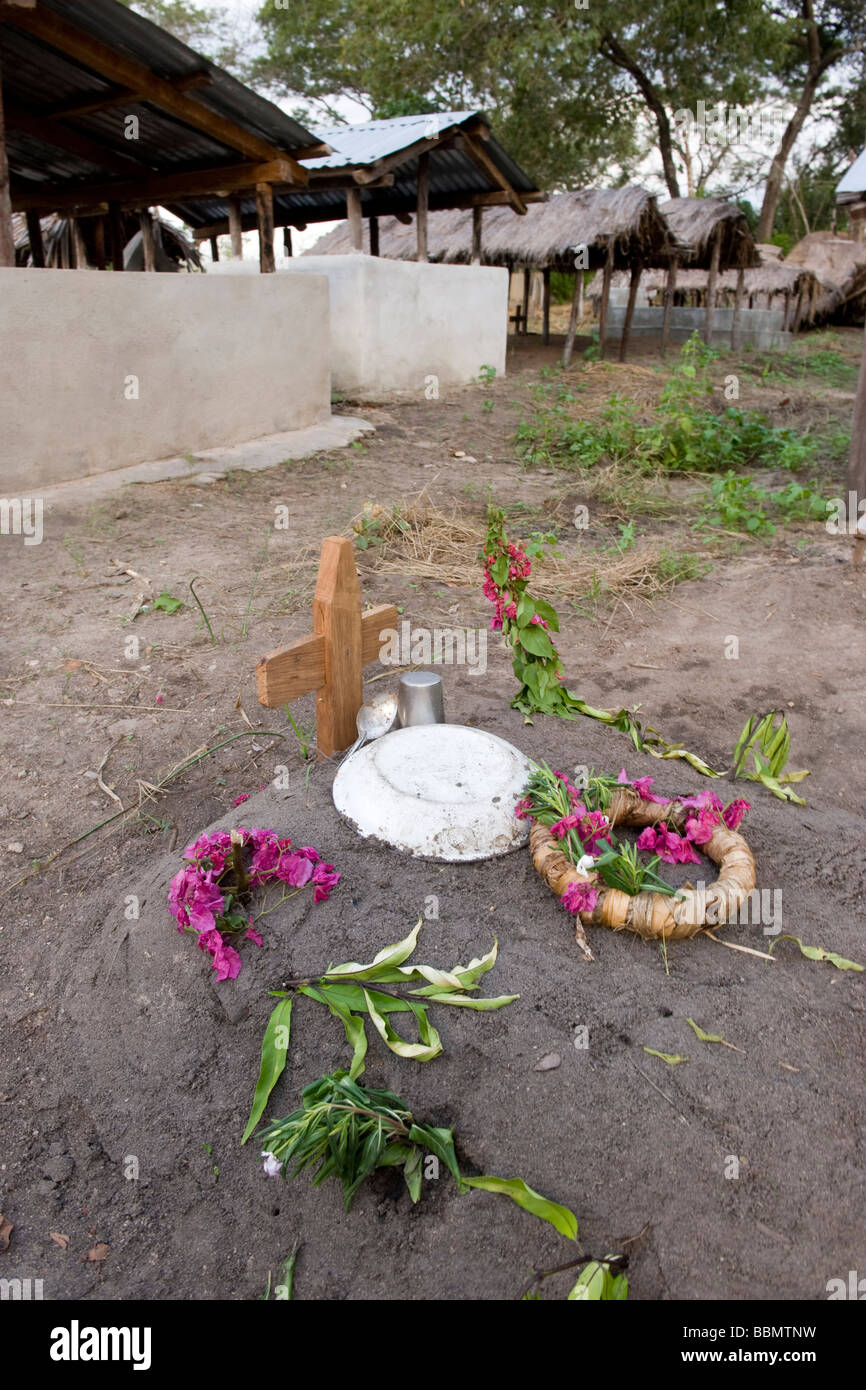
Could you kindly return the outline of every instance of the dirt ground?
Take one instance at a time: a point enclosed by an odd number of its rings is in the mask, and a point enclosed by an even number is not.
[[[0,1212],[15,1226],[0,1274],[44,1279],[45,1298],[256,1299],[297,1242],[296,1298],[518,1299],[533,1273],[575,1257],[563,1237],[503,1199],[430,1180],[414,1208],[394,1174],[377,1174],[344,1215],[337,1187],[265,1180],[254,1144],[241,1148],[271,987],[329,961],[360,960],[405,935],[433,893],[440,915],[424,924],[418,958],[443,967],[501,944],[488,992],[521,994],[518,1002],[494,1014],[439,1010],[445,1054],[426,1066],[396,1058],[372,1039],[364,1082],[394,1088],[424,1122],[453,1125],[465,1170],[516,1176],[578,1213],[581,1247],[596,1256],[627,1248],[632,1299],[825,1298],[827,1280],[866,1267],[862,1220],[864,976],[806,960],[786,941],[772,963],[702,938],[661,951],[630,936],[590,931],[596,962],[581,960],[564,914],[536,877],[526,851],[470,867],[416,862],[358,840],[331,806],[332,763],[303,760],[314,722],[312,697],[292,706],[300,740],[282,712],[256,704],[254,666],[264,652],[307,632],[320,538],[346,532],[367,502],[388,508],[426,489],[438,507],[481,524],[488,497],[510,509],[514,534],[553,527],[567,557],[596,556],[602,577],[631,514],[608,493],[588,500],[594,524],[581,536],[570,522],[584,482],[565,470],[520,467],[512,435],[554,381],[557,350],[531,339],[513,346],[507,379],[426,399],[336,405],[372,421],[377,433],[344,451],[202,487],[182,480],[129,488],[93,506],[67,488],[47,506],[43,544],[0,539],[8,600],[0,616],[0,901],[3,1080],[0,1089]],[[849,542],[815,523],[786,528],[766,542],[693,533],[675,487],[668,513],[638,514],[638,541],[697,553],[712,569],[663,588],[589,586],[579,601],[559,604],[568,685],[594,706],[639,705],[649,724],[723,768],[747,716],[776,706],[787,712],[794,767],[809,767],[805,808],[782,804],[756,785],[721,788],[753,802],[744,830],[757,856],[759,888],[782,892],[783,930],[863,962],[866,749],[860,667],[866,570],[849,565]],[[344,875],[327,905],[302,896],[268,919],[263,950],[248,946],[239,980],[216,986],[202,954],[175,932],[164,898],[184,846],[211,824],[270,825],[323,853]],[[448,719],[488,729],[554,766],[652,775],[666,794],[707,785],[689,769],[636,754],[626,738],[591,721],[525,720],[508,706],[515,689],[508,652],[491,636],[485,676],[452,666],[443,670]],[[394,601],[414,626],[486,626],[491,613],[479,587],[379,570],[377,545],[357,554],[365,601]],[[288,1065],[268,1113],[288,1113],[308,1080],[349,1060],[341,1026],[309,1000],[297,1003]],[[744,400],[797,427],[849,428],[854,384],[763,381],[751,372]],[[661,382],[656,363],[585,364],[578,358],[567,377],[588,414],[615,390],[650,403]],[[726,941],[765,951],[772,939],[757,924],[720,931]],[[841,460],[828,452],[822,477],[841,494]],[[700,1043],[687,1017],[739,1049]],[[568,1274],[545,1280],[542,1297],[565,1297]],[[839,350],[855,363],[860,335],[842,333]],[[175,613],[152,607],[161,592],[183,601]],[[671,1068],[643,1048],[689,1057]],[[212,637],[188,588],[194,577]],[[278,767],[288,767],[288,790],[272,786]],[[552,1052],[560,1065],[535,1069]]]

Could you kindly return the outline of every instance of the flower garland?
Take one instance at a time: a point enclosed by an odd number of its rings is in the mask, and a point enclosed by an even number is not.
[[[629,779],[624,768],[617,777],[589,775],[586,788],[579,792],[566,775],[541,763],[530,776],[526,796],[516,803],[515,814],[520,819],[528,819],[547,828],[552,838],[561,842],[562,851],[579,872],[593,877],[568,885],[560,900],[564,909],[573,914],[592,913],[598,900],[597,881],[632,896],[648,890],[674,896],[677,892],[655,872],[659,863],[702,863],[694,848],[708,843],[719,824],[736,831],[751,804],[738,798],[726,806],[710,789],[690,797],[666,798],[653,793],[654,778]],[[686,820],[683,833],[669,829],[666,822],[644,828],[633,846],[616,840],[606,814],[614,787],[630,786],[642,800],[661,805],[677,805],[693,812]],[[638,859],[638,850],[654,855],[647,863]]]
[[[196,934],[198,947],[208,952],[219,981],[236,978],[241,968],[241,957],[231,942],[249,938],[260,948],[263,940],[255,928],[256,923],[295,893],[285,893],[253,918],[245,905],[253,889],[278,884],[298,891],[312,882],[315,903],[326,901],[341,876],[331,864],[324,863],[316,850],[308,846],[293,850],[290,838],[281,839],[273,829],[240,827],[236,830],[203,835],[184,851],[185,866],[172,878],[168,899],[170,911],[178,923],[178,932]]]

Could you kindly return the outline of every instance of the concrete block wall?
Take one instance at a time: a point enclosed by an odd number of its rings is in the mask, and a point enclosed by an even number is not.
[[[4,496],[145,461],[249,440],[268,433],[305,428],[328,419],[330,412],[330,325],[328,280],[322,275],[235,277],[0,268],[0,493]]]

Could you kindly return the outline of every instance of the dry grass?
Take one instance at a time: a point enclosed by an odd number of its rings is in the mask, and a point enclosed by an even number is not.
[[[380,541],[362,553],[375,572],[431,580],[453,587],[481,590],[481,566],[478,559],[486,533],[484,522],[454,509],[449,515],[439,509],[425,491],[407,502],[390,509],[368,504],[353,524],[355,534],[376,535]],[[532,592],[537,596],[551,600],[575,601],[586,597],[588,591],[604,590],[610,595],[627,594],[650,599],[675,582],[675,574],[663,563],[664,547],[652,543],[622,551],[586,549],[584,555],[546,555],[533,562]]]

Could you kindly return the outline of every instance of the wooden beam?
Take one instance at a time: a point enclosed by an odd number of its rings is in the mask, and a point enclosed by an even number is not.
[[[26,216],[31,259],[33,266],[41,268],[45,268],[45,251],[40,218],[35,212],[28,212]]]
[[[308,180],[308,172],[284,151],[229,119],[207,108],[141,63],[52,11],[37,9],[14,9],[4,14],[4,21],[13,23],[38,39],[118,85],[127,87],[175,118],[254,160],[288,159],[292,166],[294,182],[305,185]]]
[[[352,246],[355,251],[363,251],[363,227],[361,197],[360,191],[356,186],[347,190],[346,195],[347,218],[349,227]]]
[[[86,248],[80,218],[74,218],[71,222],[73,251],[74,255],[74,266],[78,269],[86,269],[88,264]]]
[[[318,576],[313,605],[313,632],[323,637],[325,644],[325,680],[317,692],[317,741],[319,749],[330,754],[351,745],[356,735],[356,715],[363,701],[363,672],[360,615],[361,597],[352,541],[331,537],[323,542]]]
[[[531,285],[531,271],[529,267],[524,267],[523,274],[523,300],[522,304],[523,318],[523,326],[522,331],[525,335],[528,331],[528,316]]]
[[[544,267],[542,274],[543,282],[543,335],[542,340],[544,345],[548,345],[550,338],[550,277],[551,273],[549,267]]]
[[[482,228],[483,208],[480,204],[473,208],[472,225],[472,241],[471,264],[478,265],[482,264]]]
[[[142,236],[142,243],[144,267],[145,272],[155,272],[156,268],[153,222],[149,208],[140,210],[140,224]]]
[[[866,497],[866,333],[864,333],[864,343],[862,360],[852,425],[851,442],[847,479],[849,493],[854,492],[856,510],[854,520],[856,526],[858,517],[866,515],[866,508],[860,513],[860,505]],[[858,536],[854,544],[854,558],[859,563],[862,558],[865,537]]]
[[[256,200],[258,223],[261,273],[274,273],[276,269],[274,246],[274,219],[273,190],[269,183],[261,183],[256,186]]]
[[[574,275],[573,293],[569,323],[563,355],[563,366],[568,367],[572,357],[575,338],[583,303],[583,270],[577,269]]]
[[[741,339],[741,317],[745,278],[745,271],[743,267],[738,267],[731,335],[731,347],[734,351],[739,350]]]
[[[107,263],[106,246],[106,217],[102,215],[93,219],[93,233],[96,268],[101,271],[105,271]]]
[[[525,214],[526,208],[521,196],[513,187],[507,177],[498,167],[475,138],[464,132],[461,136],[462,147],[468,156],[493,184],[504,192],[508,204],[519,214]]]
[[[134,176],[137,169],[147,173],[133,154],[126,156],[79,131],[48,120],[16,104],[7,107],[7,125],[10,130],[19,130],[54,148],[69,152],[93,164],[101,170],[114,172],[127,177]]]
[[[284,255],[288,258],[293,258],[292,228],[286,224],[283,229],[283,237]]]
[[[113,271],[121,272],[125,269],[123,256],[125,241],[120,205],[112,201],[109,205],[108,217],[111,259]]]
[[[12,220],[12,207],[10,189],[9,170],[6,145],[2,85],[2,72],[0,72],[0,267],[15,267],[15,250]]]
[[[375,216],[371,216],[368,221],[369,237],[369,252],[371,256],[379,257],[380,253],[379,232],[379,219]]]
[[[667,355],[676,286],[678,263],[676,257],[671,257],[669,262],[665,288],[664,309],[661,342],[661,354],[663,358]]]
[[[612,234],[608,240],[607,252],[603,271],[602,294],[599,317],[599,359],[604,360],[606,353],[609,310],[609,302],[615,250],[615,242]]]
[[[231,247],[232,259],[243,260],[243,234],[241,212],[241,199],[234,195],[229,201],[228,229],[231,237]]]
[[[211,236],[210,241],[211,255],[214,263],[218,263],[220,259],[219,246],[217,236]]]
[[[417,261],[422,262],[427,262],[429,258],[428,249],[428,219],[429,197],[429,154],[425,153],[418,158],[417,183],[417,217],[416,221],[417,243]]]
[[[109,183],[68,185],[55,190],[40,186],[22,195],[20,185],[16,185],[15,196],[16,210],[27,210],[24,205],[46,211],[58,211],[111,200],[136,211],[144,203],[150,205],[206,196],[226,196],[230,190],[251,189],[258,183],[285,184],[290,165],[283,159],[260,164],[247,163],[228,166],[219,166],[164,175],[143,172],[142,176]]]
[[[626,359],[627,348],[630,336],[634,311],[642,270],[641,264],[632,267],[630,279],[628,299],[620,346],[619,360],[623,363]]]
[[[712,330],[715,307],[716,292],[719,270],[722,230],[723,225],[719,224],[714,235],[711,256],[711,260],[707,284],[707,295],[703,338],[708,347],[711,343]]]

